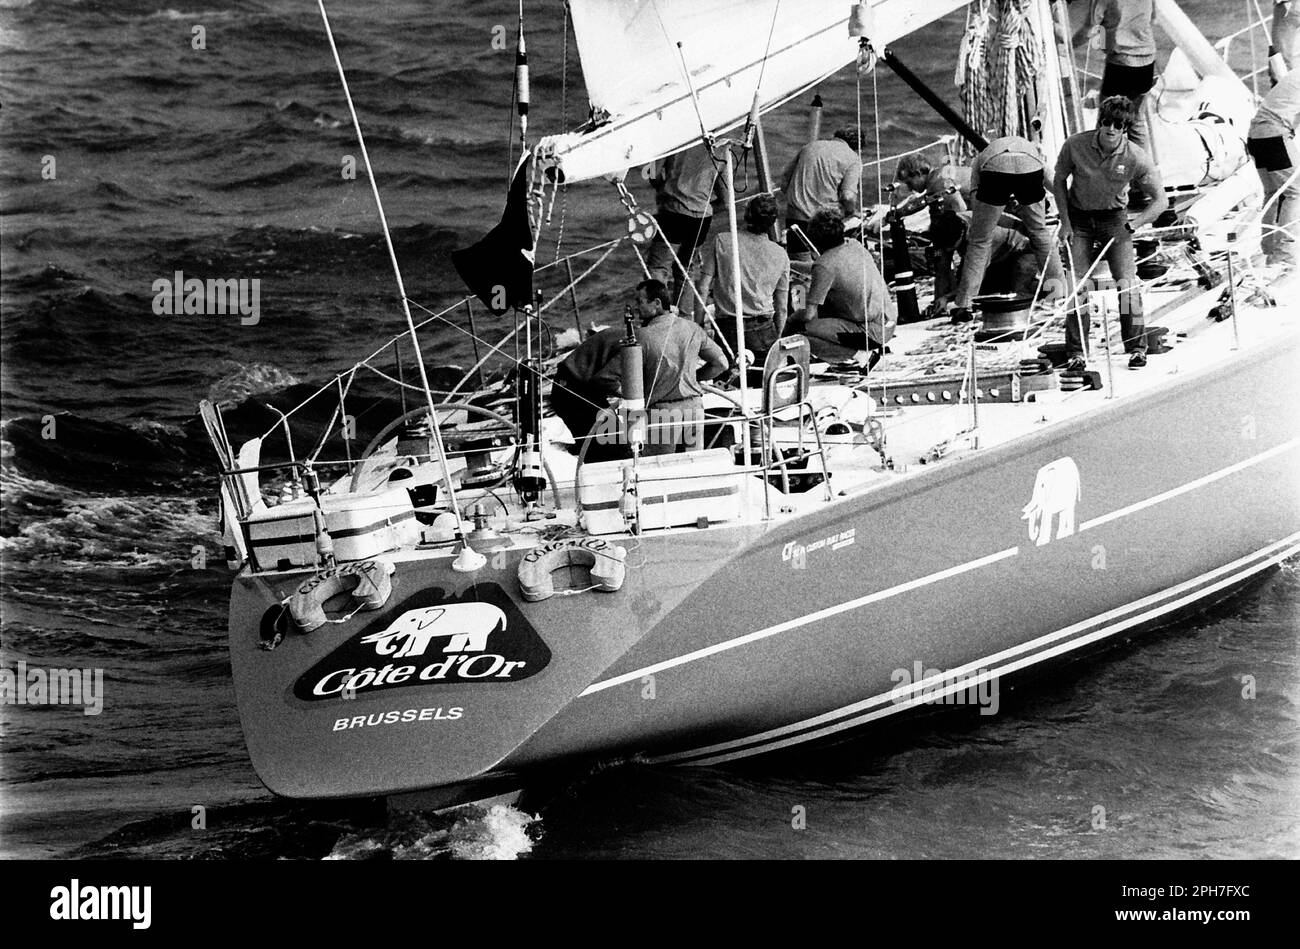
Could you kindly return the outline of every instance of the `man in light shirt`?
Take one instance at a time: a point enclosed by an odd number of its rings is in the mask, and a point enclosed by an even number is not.
[[[1156,17],[1155,0],[1093,0],[1086,22],[1076,37],[1076,45],[1084,36],[1091,38],[1104,30],[1106,57],[1100,92],[1101,100],[1120,94],[1134,103],[1137,117],[1129,131],[1129,138],[1138,146],[1149,151],[1149,133],[1143,99],[1154,85],[1156,49],[1154,30]]]
[[[1097,129],[1068,137],[1058,157],[1053,186],[1061,217],[1061,237],[1071,248],[1075,280],[1080,282],[1104,247],[1106,263],[1119,290],[1121,334],[1130,369],[1140,369],[1147,364],[1143,305],[1136,270],[1132,233],[1162,215],[1169,205],[1157,170],[1149,156],[1125,135],[1134,118],[1134,106],[1126,96],[1113,96],[1101,102]],[[1085,370],[1091,320],[1085,301],[1084,287],[1066,318],[1066,363],[1070,370]],[[1136,185],[1148,199],[1148,205],[1130,221],[1127,214],[1130,185]]]
[[[826,210],[840,211],[845,217],[858,213],[858,194],[861,177],[861,161],[858,153],[859,139],[857,129],[846,127],[837,130],[831,139],[812,142],[802,148],[787,167],[782,178],[782,186],[787,199],[786,228],[797,225],[806,236],[810,222],[817,213]],[[787,249],[791,259],[808,261],[812,253],[802,239],[792,233],[787,238]]]
[[[813,354],[820,358],[835,362],[852,360],[867,368],[875,366],[896,325],[896,310],[884,280],[870,254],[858,240],[844,239],[843,218],[835,211],[822,211],[810,223],[810,236],[820,253],[813,267],[803,325],[798,330],[809,337]]]
[[[721,198],[724,187],[708,148],[702,143],[665,158],[658,175],[651,180],[655,187],[658,211],[655,216],[664,237],[656,236],[648,253],[647,268],[653,277],[670,285],[674,305],[680,305],[686,274],[690,271],[695,251],[708,238],[713,212],[713,200]],[[682,267],[675,265],[669,245],[674,249]]]
[[[1288,73],[1265,97],[1249,128],[1247,147],[1254,160],[1265,191],[1265,202],[1276,197],[1263,222],[1264,230],[1261,246],[1271,263],[1296,264],[1296,230],[1300,217],[1300,173],[1300,153],[1295,140],[1295,130],[1300,117],[1300,70]]]
[[[752,199],[745,209],[745,227],[738,230],[741,285],[741,306],[737,306],[734,296],[733,244],[728,230],[718,234],[704,252],[699,288],[701,298],[707,300],[711,289],[715,305],[715,320],[722,335],[733,351],[737,348],[737,317],[744,321],[745,348],[755,354],[757,364],[761,365],[768,350],[784,330],[788,310],[789,261],[785,251],[767,236],[779,213],[776,200],[765,193]],[[701,323],[704,319],[703,307],[697,303],[696,320]]]

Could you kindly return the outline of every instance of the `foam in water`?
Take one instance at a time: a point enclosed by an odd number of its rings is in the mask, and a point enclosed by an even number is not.
[[[387,855],[396,860],[423,860],[445,858],[467,860],[513,860],[532,851],[533,842],[526,830],[539,819],[508,805],[496,804],[490,807],[466,806],[447,813],[431,814],[408,813],[393,815],[383,830],[344,835],[324,859],[331,860],[375,859]]]

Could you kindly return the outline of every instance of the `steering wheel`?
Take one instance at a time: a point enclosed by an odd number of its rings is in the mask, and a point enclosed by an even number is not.
[[[349,487],[349,492],[357,492],[361,477],[365,470],[364,464],[394,431],[412,418],[428,415],[428,407],[419,407],[405,413],[385,426],[368,444],[363,452],[357,460]],[[434,408],[440,413],[444,410],[462,410],[470,414],[477,414],[498,422],[510,430],[515,440],[515,455],[517,456],[522,438],[522,433],[518,426],[508,418],[495,411],[467,403],[441,403]],[[477,487],[495,488],[505,481],[514,467],[514,457],[507,467],[504,474],[491,484]]]

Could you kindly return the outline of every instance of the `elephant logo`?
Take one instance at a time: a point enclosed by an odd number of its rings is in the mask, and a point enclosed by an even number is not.
[[[1028,532],[1030,539],[1036,541],[1037,546],[1046,545],[1051,539],[1052,517],[1058,515],[1056,539],[1062,539],[1075,533],[1075,505],[1081,497],[1080,475],[1076,464],[1072,458],[1064,457],[1041,467],[1038,472],[1031,500],[1023,507],[1021,519],[1028,521]]]
[[[436,637],[448,637],[443,653],[482,652],[486,651],[488,637],[494,630],[505,630],[507,619],[501,609],[489,603],[475,602],[423,608],[406,612],[387,628],[362,638],[361,643],[373,645],[378,654],[402,658],[422,656]]]

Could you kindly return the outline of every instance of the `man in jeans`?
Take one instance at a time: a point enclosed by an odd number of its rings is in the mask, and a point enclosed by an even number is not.
[[[1020,219],[1043,274],[1043,296],[1052,299],[1066,294],[1065,281],[1053,231],[1046,223],[1045,159],[1037,146],[1019,136],[1007,136],[993,141],[977,155],[972,165],[971,188],[972,213],[960,283],[957,289],[953,322],[970,321],[970,305],[980,289],[990,258],[992,243],[1003,209]]]
[[[1058,207],[1062,208],[1061,235],[1071,249],[1075,281],[1081,280],[1108,241],[1106,262],[1119,290],[1122,338],[1131,370],[1146,366],[1145,324],[1133,250],[1133,232],[1158,218],[1169,205],[1156,168],[1145,151],[1130,141],[1126,134],[1135,117],[1136,108],[1126,96],[1113,96],[1101,102],[1097,129],[1068,137],[1058,158],[1053,185]],[[1085,369],[1090,320],[1082,288],[1066,318],[1067,367],[1073,370]],[[1130,222],[1127,217],[1129,187],[1134,184],[1150,199],[1148,205]]]
[[[837,130],[831,139],[812,142],[800,149],[783,174],[782,187],[787,198],[787,230],[797,225],[806,238],[809,225],[816,214],[824,210],[838,210],[848,217],[857,213],[862,164],[858,153],[859,139],[857,128],[844,127]],[[787,237],[787,251],[791,259],[806,262],[812,259],[812,254],[805,241],[791,231]]]

